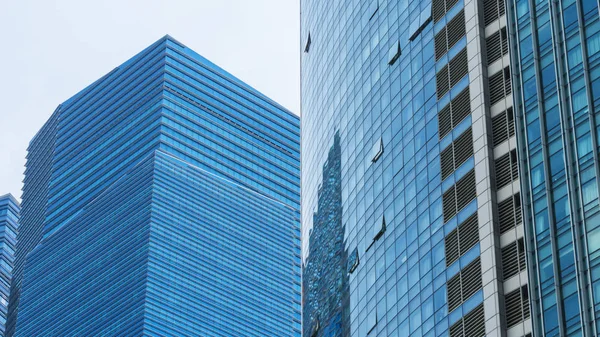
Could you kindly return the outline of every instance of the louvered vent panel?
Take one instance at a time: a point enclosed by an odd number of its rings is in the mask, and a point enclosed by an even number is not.
[[[505,95],[507,96],[511,94],[512,90],[511,81],[510,69],[509,67],[505,67],[503,72],[504,74],[504,75]]]
[[[489,65],[499,59],[503,56],[502,49],[502,42],[501,35],[500,31],[499,31],[486,38],[487,63]]]
[[[468,116],[471,114],[469,86],[462,91],[451,101],[452,113],[452,117],[453,127],[457,126],[461,122]]]
[[[492,118],[493,145],[497,146],[509,139],[509,129],[507,115],[508,111],[504,111],[504,112]]]
[[[503,27],[500,31],[502,42],[502,54],[504,55],[508,53],[508,40],[506,27]]]
[[[450,332],[450,337],[465,337],[464,332],[463,321],[461,318],[460,320],[451,326],[449,330]]]
[[[481,304],[467,314],[464,318],[464,336],[473,337],[484,337],[486,333],[485,330],[485,318],[483,304]]]
[[[514,113],[514,112],[512,107],[509,107],[506,112],[507,116],[509,133],[509,138],[515,135]]]
[[[458,274],[449,279],[447,283],[448,309],[452,311],[462,304],[482,288],[481,265],[479,257],[461,270]]]
[[[513,242],[502,249],[502,265],[504,281],[518,274],[519,272],[519,255],[517,242]]]
[[[494,21],[499,18],[499,2],[504,2],[501,0],[484,0],[484,21],[486,26],[493,22]]]
[[[497,1],[499,16],[501,16],[505,14],[505,5],[504,1],[500,0]]]
[[[509,198],[499,203],[498,204],[498,211],[500,231],[502,235],[509,230],[515,227],[515,209],[513,203],[513,198]]]
[[[458,229],[455,229],[448,234],[445,238],[445,253],[446,265],[449,266],[457,260],[460,256],[458,242]]]
[[[437,22],[445,15],[446,11],[446,7],[445,0],[433,0],[432,3],[432,11],[434,22]]]
[[[447,148],[443,150],[440,154],[441,169],[442,179],[444,180],[454,172],[454,161],[453,154],[454,144],[450,144]]]
[[[525,249],[524,240],[520,238],[517,242],[519,265],[520,271],[522,271],[526,269],[526,257],[525,253],[526,253]]]
[[[475,213],[466,220],[458,227],[459,237],[459,253],[461,256],[474,246],[479,242],[479,227],[477,213]]]
[[[436,75],[436,84],[437,84],[436,88],[437,98],[439,99],[441,98],[449,91],[450,87],[449,77],[448,73],[449,65],[445,65]]]
[[[458,137],[453,144],[454,152],[455,170],[459,167],[471,157],[473,156],[473,145],[472,130],[470,127]]]
[[[447,11],[453,8],[452,7],[457,4],[459,0],[447,0],[446,3],[446,9]]]
[[[447,283],[448,305],[448,311],[452,311],[458,307],[462,303],[461,288],[461,275],[460,273],[449,279]]]
[[[508,46],[506,28],[504,27],[499,31],[486,38],[487,64],[490,65],[494,62],[501,58],[508,53]]]
[[[521,290],[522,296],[522,302],[523,318],[526,319],[530,317],[530,306],[527,286],[523,286]]]
[[[452,143],[445,149],[442,152],[440,156],[442,176],[442,179],[446,179],[450,175],[468,159],[473,155],[472,129],[470,128],[464,132]]]
[[[452,186],[449,190],[444,193],[442,197],[443,208],[444,218],[444,222],[448,221],[456,215],[456,203],[455,186]]]
[[[497,146],[507,140],[508,140],[508,127],[507,123],[506,112],[504,112],[492,118],[493,145]]]
[[[444,55],[446,54],[448,50],[447,41],[447,29],[445,26],[435,37],[434,44],[435,48],[435,52],[436,60],[437,61]]]
[[[479,257],[472,262],[461,271],[461,279],[463,298],[463,302],[467,300],[482,288],[482,284],[481,267],[480,259]]]
[[[472,201],[477,197],[476,189],[475,176],[474,170],[472,170],[468,173],[456,183],[456,208],[457,212],[461,210]]]
[[[507,326],[510,328],[521,322],[529,316],[529,309],[528,292],[526,287],[524,286],[505,295],[505,302],[506,316]]]
[[[452,325],[449,330],[450,334],[450,337],[485,337],[485,318],[483,304],[480,304],[467,314],[461,319]]]
[[[451,49],[466,33],[465,21],[464,10],[461,10],[448,24],[445,30],[447,30],[447,37],[448,45],[447,50]]]
[[[475,213],[466,220],[455,229],[448,234],[445,238],[446,266],[449,266],[455,262],[470,249],[479,242],[479,231],[477,214]]]
[[[451,102],[438,112],[438,119],[439,135],[440,139],[441,139],[447,135],[451,131],[453,127],[451,117],[451,108],[452,102]]]
[[[519,178],[518,167],[517,154],[516,150],[512,150],[510,153],[511,169],[512,180],[514,181],[518,179]]]
[[[468,61],[467,52],[466,48],[460,52],[449,62],[450,74],[450,88],[454,87],[468,72]]]
[[[522,221],[522,215],[520,194],[518,193],[513,196],[514,210],[515,222],[516,224],[520,224]]]
[[[496,187],[497,191],[503,187],[506,186],[512,182],[511,173],[510,153],[508,153],[495,160]]]
[[[504,73],[505,72],[501,71],[489,77],[489,82],[490,100],[492,105],[498,102],[503,99],[506,95],[505,94]]]
[[[440,139],[444,138],[451,130],[471,114],[470,103],[470,98],[469,87],[467,87],[453,98],[449,104],[439,111],[438,115],[439,135]]]

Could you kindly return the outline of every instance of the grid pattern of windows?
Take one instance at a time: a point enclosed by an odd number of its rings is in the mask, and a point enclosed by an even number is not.
[[[16,243],[16,236],[18,231],[20,212],[20,205],[12,195],[8,194],[0,197],[0,335],[4,336],[5,332],[5,327],[8,311],[8,303],[10,292],[10,288],[14,264]]]
[[[55,335],[152,335],[301,336],[299,184],[299,118],[167,35],[61,105],[53,117],[32,143],[28,160],[23,204],[24,242],[42,243],[27,254],[16,323],[16,336]],[[28,191],[43,192],[32,196]]]
[[[599,149],[600,109],[598,102],[600,95],[600,17],[598,1],[540,1],[510,0],[508,4],[509,29],[514,28],[509,34],[511,55],[515,65],[515,107],[520,160],[524,164],[521,173],[524,218],[530,265],[536,267],[531,272],[529,294],[531,298],[534,335],[555,336],[597,336],[600,331],[600,257],[597,233],[600,222],[600,210],[598,180],[600,169]]]
[[[308,0],[301,2],[301,39],[306,42],[309,32],[313,42],[309,53],[301,53],[302,84],[302,214],[303,260],[304,272],[303,303],[311,303],[302,320],[306,336],[453,336],[457,326],[463,336],[482,336],[486,334],[485,320],[501,313],[483,311],[483,287],[460,287],[460,299],[449,308],[449,286],[448,279],[478,268],[464,269],[482,253],[480,231],[489,236],[495,220],[492,214],[481,217],[481,210],[494,208],[478,204],[478,191],[484,184],[476,184],[474,149],[481,142],[481,112],[487,114],[484,88],[472,84],[485,81],[482,55],[469,55],[469,51],[485,48],[481,39],[466,40],[466,23],[478,22],[474,17],[483,15],[481,3],[457,0],[409,1],[370,1],[344,2]],[[343,272],[334,284],[319,280],[319,270],[331,273]],[[339,142],[340,158],[339,191],[337,175],[329,174],[336,166],[332,152]],[[493,168],[488,165],[476,181],[490,181]],[[478,273],[491,268],[480,260]],[[344,301],[348,301],[347,312],[339,309]],[[318,245],[330,248],[327,256]],[[473,64],[481,71],[468,72]],[[339,200],[341,206],[326,200]],[[478,35],[484,29],[472,29]]]

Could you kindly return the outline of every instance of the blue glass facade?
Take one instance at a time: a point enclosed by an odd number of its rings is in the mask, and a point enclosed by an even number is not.
[[[600,332],[600,238],[599,174],[600,170],[600,23],[598,1],[533,1],[508,1],[512,61],[519,66],[515,70],[515,105],[517,109],[517,132],[522,176],[523,206],[529,255],[532,313],[536,336],[597,336]]]
[[[302,224],[303,246],[303,330],[306,336],[525,336],[530,333],[525,262],[520,259],[522,231],[518,192],[518,173],[509,153],[514,147],[514,127],[498,128],[496,116],[509,116],[512,106],[510,75],[505,36],[500,33],[505,17],[503,1],[442,0],[424,1],[387,1],[379,0],[331,1],[303,0],[301,4],[302,77]],[[501,140],[499,128],[507,135]]]
[[[14,264],[15,254],[16,238],[19,224],[20,208],[19,203],[12,195],[8,194],[0,197],[0,336],[4,336],[8,309],[8,303],[10,286],[11,282]]]
[[[57,108],[50,177],[41,188],[36,180],[30,184],[48,191],[44,220],[31,225],[41,230],[41,241],[29,254],[20,292],[16,336],[31,336],[41,331],[53,335],[91,335],[95,334],[161,336],[201,335],[222,336],[300,336],[299,135],[299,118],[173,39],[166,36]],[[30,145],[31,167],[40,159],[33,157]]]

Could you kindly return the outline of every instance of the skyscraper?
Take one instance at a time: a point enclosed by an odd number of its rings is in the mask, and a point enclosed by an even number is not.
[[[600,214],[598,178],[600,174],[600,23],[598,1],[508,1],[511,58],[515,66],[515,96],[524,206],[531,290],[533,327],[536,336],[598,336],[600,330]]]
[[[0,197],[0,277],[0,336],[4,336],[8,308],[9,290],[12,276],[15,254],[16,237],[18,229],[20,209],[20,204],[12,195],[8,194]]]
[[[44,191],[43,206],[44,216],[32,215],[25,222],[29,232],[41,233],[39,243],[29,246],[19,290],[13,290],[18,306],[15,336],[51,335],[62,336],[173,336],[194,335],[217,336],[300,336],[299,137],[299,118],[293,114],[167,35],[61,105],[31,144],[27,170],[48,177],[25,182],[24,207],[28,190]]]
[[[303,330],[306,336],[526,336],[531,333],[524,237],[521,213],[519,173],[517,163],[510,66],[504,0],[383,1],[379,0],[331,1],[303,0],[301,6],[302,102]]]

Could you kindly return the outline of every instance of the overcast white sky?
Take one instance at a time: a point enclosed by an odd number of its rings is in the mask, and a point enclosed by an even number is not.
[[[62,0],[0,0],[0,31],[2,35],[0,57],[0,195],[10,192],[20,198],[27,144],[59,104],[164,35],[169,34],[181,42],[297,114],[299,109],[299,0]]]

